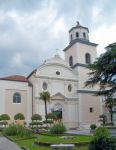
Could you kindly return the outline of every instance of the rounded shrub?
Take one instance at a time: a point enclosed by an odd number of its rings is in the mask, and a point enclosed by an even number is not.
[[[0,118],[2,120],[6,120],[4,121],[9,120],[10,120],[10,116],[7,114],[2,114]]]
[[[60,135],[58,134],[63,134],[66,130],[66,128],[63,124],[59,123],[61,124],[54,124],[50,129],[50,133]]]
[[[31,118],[32,121],[35,121],[42,120],[42,119],[41,115],[37,114],[33,114]]]
[[[18,113],[14,116],[14,120],[25,120],[25,118],[23,114],[22,113]]]
[[[91,130],[94,130],[98,127],[94,124],[91,124],[90,127]]]
[[[48,113],[47,115],[47,119],[53,119],[53,120],[57,118],[57,116],[53,113]]]
[[[108,138],[110,135],[109,130],[107,128],[103,127],[100,127],[96,129],[95,136],[97,138],[103,138],[101,139]]]
[[[46,124],[53,124],[53,120],[44,120],[43,123]]]

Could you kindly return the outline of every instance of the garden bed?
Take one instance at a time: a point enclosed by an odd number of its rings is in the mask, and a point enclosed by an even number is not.
[[[52,149],[50,147],[51,144],[62,143],[67,143],[74,144],[75,146],[74,150],[88,150],[87,147],[88,144],[92,137],[88,136],[74,135],[73,134],[74,138],[72,139],[64,139],[64,140],[60,138],[62,136],[48,135],[34,135],[34,137],[32,138],[24,138],[13,136],[10,137],[9,135],[9,138],[21,147],[22,147],[23,150],[48,150]],[[78,142],[77,140],[78,138]],[[69,134],[68,135],[69,137]]]

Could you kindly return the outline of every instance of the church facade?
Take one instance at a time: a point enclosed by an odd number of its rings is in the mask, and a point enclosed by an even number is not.
[[[27,122],[30,122],[31,115],[37,113],[41,115],[44,120],[45,118],[44,102],[40,98],[40,93],[43,91],[48,91],[50,94],[50,100],[47,104],[48,113],[53,112],[57,113],[62,121],[66,126],[68,128],[74,128],[89,127],[89,125],[94,123],[98,124],[99,117],[102,113],[102,103],[100,97],[93,96],[98,87],[91,88],[85,87],[85,81],[87,80],[89,71],[87,65],[94,62],[96,58],[97,49],[96,51],[97,44],[93,43],[89,41],[89,32],[88,28],[81,26],[77,21],[77,25],[69,30],[69,45],[63,50],[65,54],[65,61],[58,55],[56,55],[52,58],[48,59],[36,69],[31,72],[28,77],[18,76],[17,75],[8,77],[0,78],[0,114],[8,113],[12,119],[16,113],[20,112],[24,114]]]

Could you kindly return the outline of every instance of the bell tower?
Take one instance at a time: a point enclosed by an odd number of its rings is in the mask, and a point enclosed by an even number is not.
[[[96,59],[97,54],[97,50],[96,48],[98,44],[90,42],[89,37],[89,30],[88,28],[81,25],[79,24],[81,23],[77,22],[76,26],[72,27],[69,31],[69,45],[63,50],[65,54],[65,61],[67,61],[72,69],[76,71],[78,75],[77,80],[78,78],[78,88],[77,92],[79,99],[79,104],[78,108],[79,112],[79,118],[80,126],[85,125],[85,126],[88,125],[88,126],[93,123],[98,123],[100,113],[102,115],[101,108],[100,98],[98,97],[93,96],[96,91],[97,91],[97,87],[92,88],[86,87],[85,86],[85,82],[86,82],[88,78],[88,73],[91,71],[87,68],[88,64],[89,64],[93,63]]]
[[[74,40],[79,39],[87,41],[89,41],[89,32],[88,28],[84,27],[80,25],[79,21],[77,21],[77,25],[76,26],[71,28],[69,31],[69,35],[70,43],[74,42]]]
[[[98,44],[93,43],[89,41],[89,30],[88,28],[81,25],[79,24],[81,23],[77,22],[76,26],[72,27],[69,31],[69,45],[63,50],[65,53],[65,60],[70,63],[68,64],[73,68],[75,68],[79,66],[86,66],[88,64],[92,63],[96,58],[97,52],[96,48]]]

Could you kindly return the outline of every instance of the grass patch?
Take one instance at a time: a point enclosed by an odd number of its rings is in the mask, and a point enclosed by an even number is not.
[[[35,136],[28,137],[26,136],[22,137],[18,136],[8,136],[6,137],[12,141],[16,142],[17,141],[26,140],[33,139],[37,139],[37,137]]]
[[[42,150],[51,150],[51,148],[49,147],[39,146],[33,145],[34,139],[28,139],[30,140],[16,141],[16,142],[21,148],[22,146],[28,149],[29,150],[39,150],[37,149]],[[76,147],[72,150],[88,150],[88,148],[86,147]]]
[[[72,135],[71,136],[75,136],[74,137],[73,139],[62,139],[61,136],[57,136],[53,135],[49,136],[51,135],[39,135],[37,138],[38,141],[41,142],[50,143],[54,144],[55,142],[55,144],[64,143],[71,143],[86,142],[90,142],[93,137],[91,136],[77,135]],[[70,135],[68,135],[66,136],[70,136]]]
[[[33,144],[35,141],[48,143],[54,144],[65,143],[72,143],[85,142],[89,142],[92,138],[92,136],[75,135],[73,135],[67,134],[64,136],[74,136],[74,138],[72,139],[62,139],[61,136],[49,135],[34,135],[32,138],[15,136],[11,136],[7,137],[9,138],[13,141],[18,145],[21,147],[24,147],[28,149],[29,150],[51,150],[51,148],[50,147],[42,146],[38,146]],[[74,147],[74,149],[72,150],[88,150],[88,149],[87,145],[85,148],[85,146],[83,147]]]

